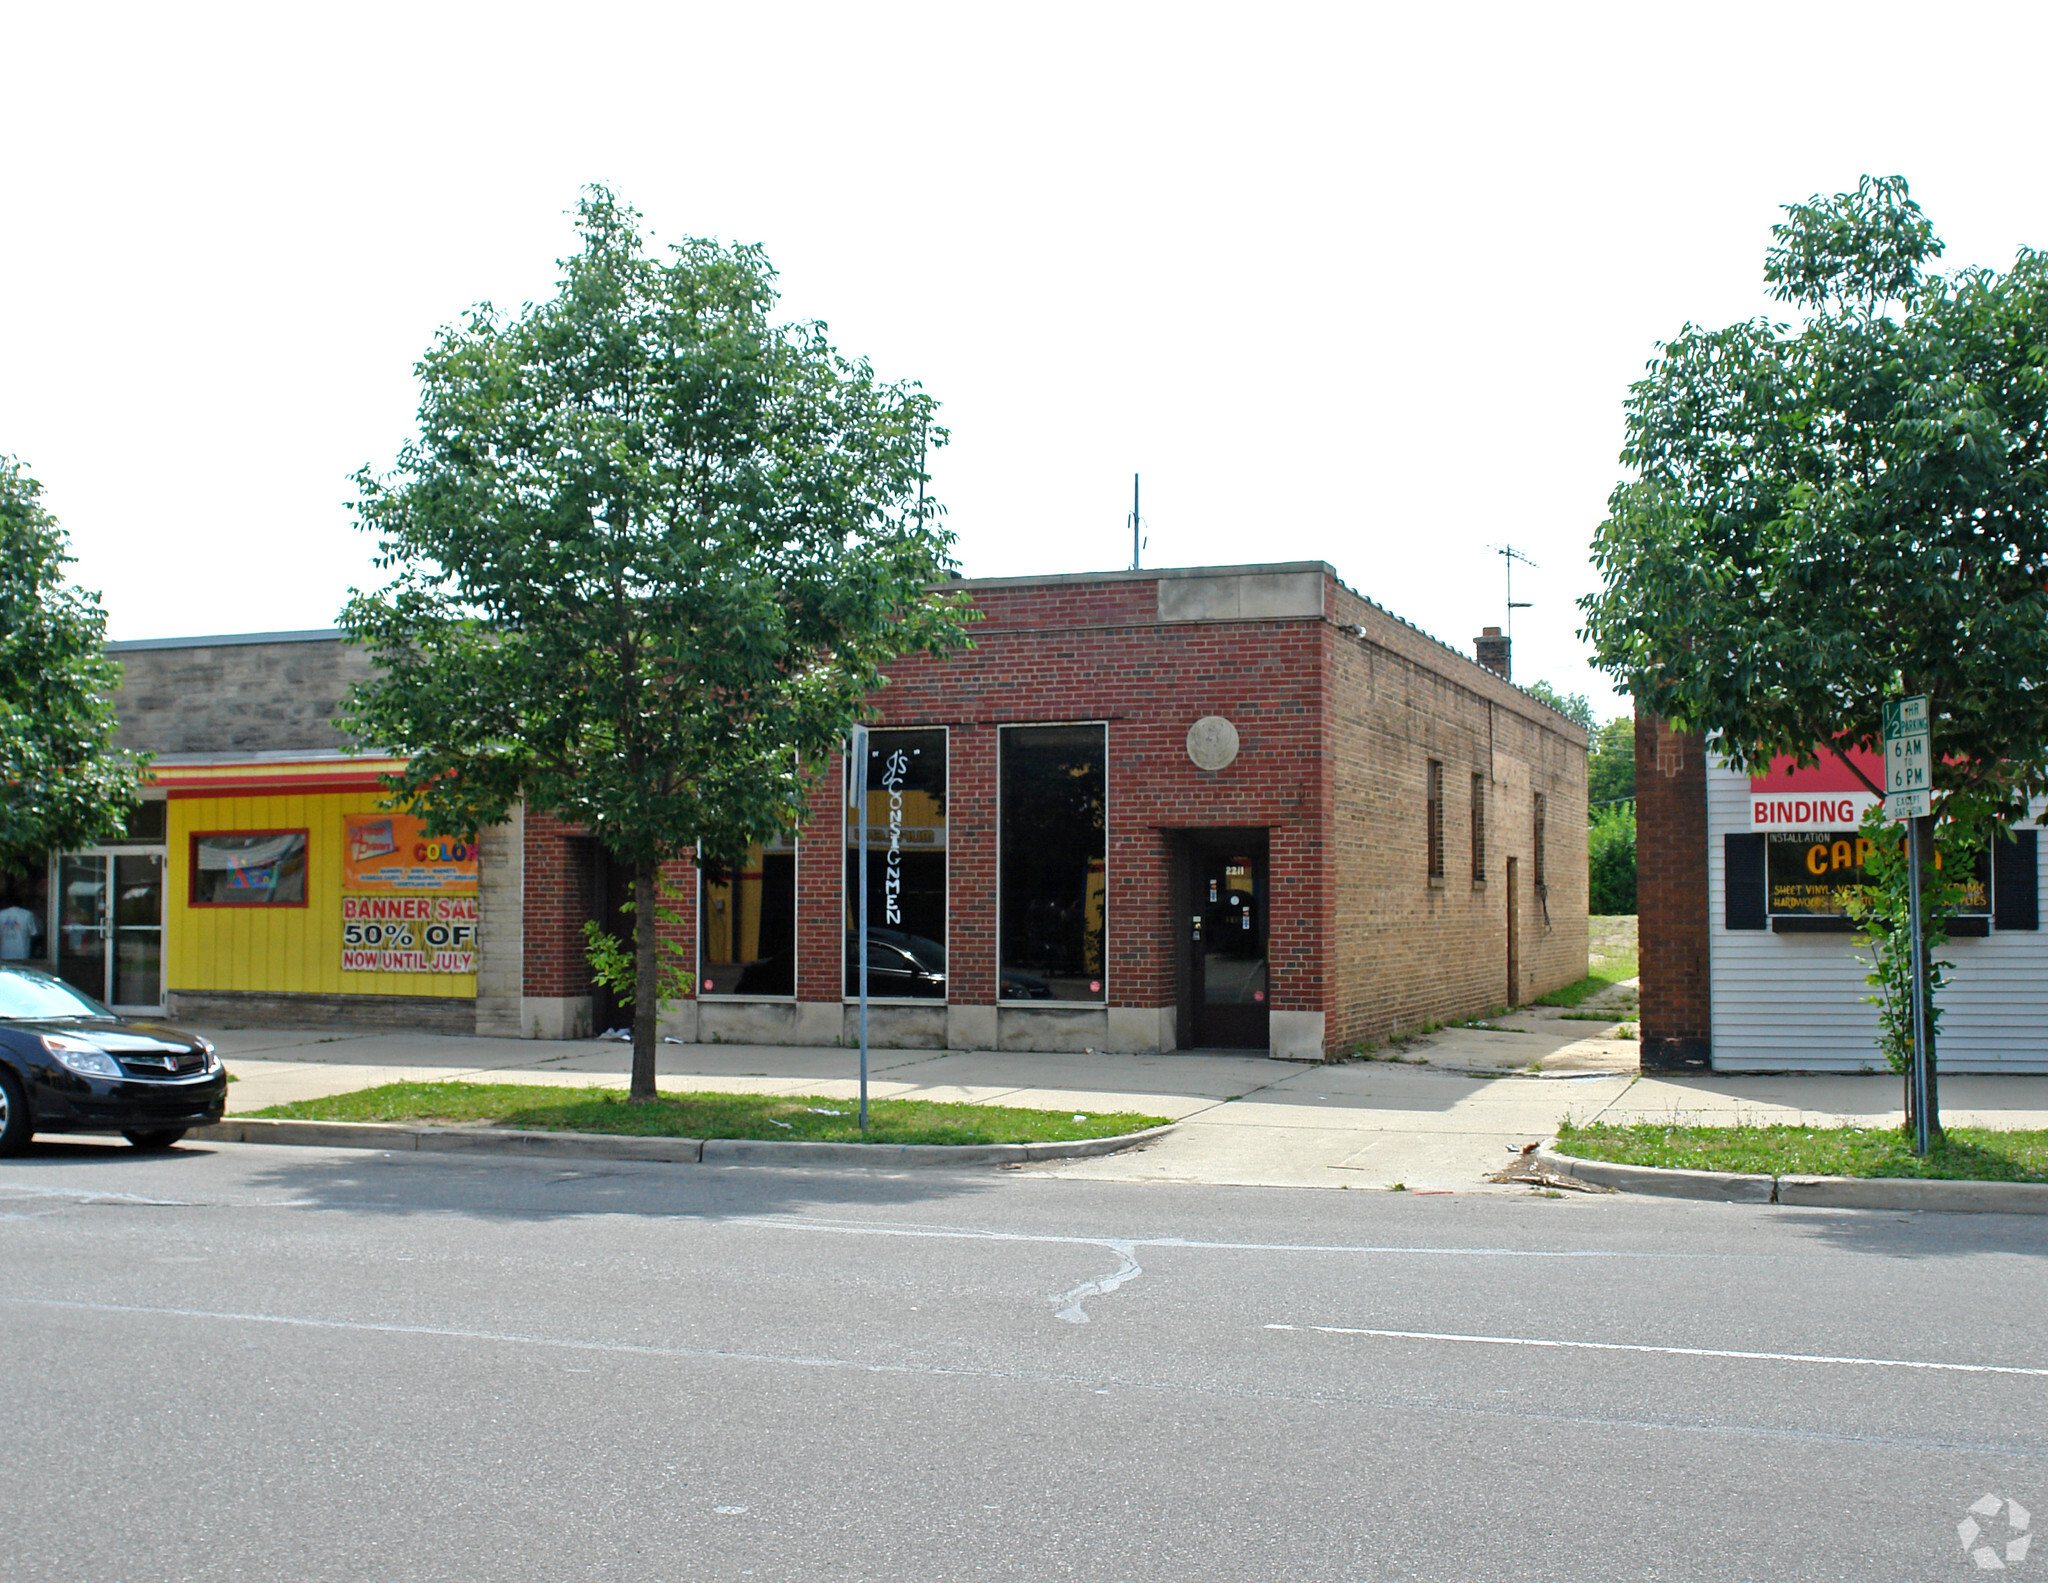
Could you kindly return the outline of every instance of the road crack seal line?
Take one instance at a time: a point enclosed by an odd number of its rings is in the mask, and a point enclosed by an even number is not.
[[[0,1187],[0,1204],[23,1199],[51,1199],[66,1200],[83,1205],[166,1207],[211,1207],[206,1201],[173,1200],[119,1192],[61,1188],[54,1189],[6,1184]]]
[[[1090,1323],[1090,1315],[1080,1306],[1083,1299],[1110,1294],[1144,1272],[1135,1259],[1132,1244],[1122,1240],[1105,1240],[1102,1245],[1117,1253],[1122,1262],[1117,1270],[1094,1281],[1084,1283],[1050,1299],[1056,1305],[1065,1305],[1056,1311],[1055,1318],[1074,1324]]]

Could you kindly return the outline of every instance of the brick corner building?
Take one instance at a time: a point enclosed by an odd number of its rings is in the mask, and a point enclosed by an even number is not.
[[[1313,1060],[1529,999],[1582,977],[1587,960],[1586,733],[1508,681],[1505,640],[1486,634],[1487,667],[1363,599],[1320,561],[961,581],[979,616],[970,650],[900,660],[874,701],[865,805],[855,805],[843,756],[824,766],[806,825],[722,873],[675,864],[680,938],[696,949],[696,992],[666,1015],[663,1032],[685,1041],[834,1045],[854,1036],[861,841],[867,844],[869,1030],[880,1046],[1089,1052],[1237,1048]],[[153,812],[105,852],[54,855],[30,906],[49,919],[42,947],[65,976],[122,1005],[249,1021],[370,1022],[541,1038],[579,1038],[623,1020],[583,956],[586,922],[628,932],[625,880],[590,833],[529,808],[467,842],[438,838],[378,805],[380,760],[352,756],[330,717],[365,662],[333,632],[124,644],[123,742],[158,754]]]
[[[1239,1046],[1310,1060],[1528,999],[1581,977],[1586,964],[1585,733],[1524,692],[1345,587],[1323,562],[961,581],[979,614],[971,651],[901,660],[877,700],[870,780],[902,767],[900,786],[870,785],[870,1029],[874,1043],[909,1047],[1142,1051]],[[699,993],[666,1026],[679,1039],[750,1043],[835,1043],[852,1039],[856,810],[840,806],[847,767],[833,762],[803,832],[727,877],[684,878],[700,949]],[[591,873],[581,908],[559,882],[545,908],[528,898],[524,1009],[480,995],[478,1015],[550,1033],[606,1021],[601,994],[577,986],[576,931],[619,890],[601,855],[561,856],[580,836],[527,823],[528,874]]]

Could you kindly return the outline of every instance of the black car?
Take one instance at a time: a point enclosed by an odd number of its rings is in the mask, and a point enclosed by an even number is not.
[[[50,973],[0,963],[0,1157],[20,1152],[35,1132],[120,1132],[139,1148],[162,1149],[174,1144],[192,1127],[220,1121],[228,1080],[214,1047],[206,1039],[157,1022],[121,1017]]]

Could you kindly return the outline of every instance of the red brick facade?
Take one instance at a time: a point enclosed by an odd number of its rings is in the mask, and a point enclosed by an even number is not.
[[[1635,726],[1638,912],[1642,1067],[1646,1070],[1706,1070],[1711,1037],[1709,977],[1708,832],[1704,742],[1701,738],[1674,732],[1666,722],[1638,713]]]
[[[947,727],[947,1005],[997,1010],[997,742],[1002,725],[1105,722],[1108,737],[1106,987],[1109,1008],[1170,1019],[1152,1047],[1172,1047],[1180,961],[1175,899],[1177,844],[1187,831],[1267,832],[1269,1010],[1315,1053],[1342,1053],[1430,1022],[1481,1013],[1577,979],[1586,963],[1585,734],[1503,680],[1343,587],[1324,566],[1305,565],[966,583],[979,614],[968,651],[901,661],[876,699],[878,725]],[[843,945],[841,765],[836,756],[819,783],[798,848],[797,997],[788,1025],[815,1039],[838,1038]],[[588,844],[560,823],[531,815],[524,826],[526,997],[588,994],[580,931],[594,896]],[[1190,724],[1212,714],[1230,720],[1240,736],[1236,761],[1216,772],[1196,768],[1186,749]],[[1445,767],[1446,877],[1427,875],[1423,785],[1432,758]],[[1485,784],[1485,873],[1473,874],[1469,790],[1475,776]],[[1547,802],[1546,884],[1536,887],[1534,798]],[[931,1006],[919,1038],[948,1039],[945,1007]],[[1518,918],[1515,983],[1509,984],[1509,910]],[[705,1001],[704,1015],[734,1016],[729,1005]]]

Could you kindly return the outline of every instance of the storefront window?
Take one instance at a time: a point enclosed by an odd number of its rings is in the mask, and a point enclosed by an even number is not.
[[[699,991],[702,996],[791,996],[795,995],[796,889],[796,852],[794,840],[785,836],[770,844],[752,846],[738,870],[720,870],[708,865],[701,874]]]
[[[252,905],[305,905],[307,834],[305,830],[195,833],[191,839],[191,906]]]
[[[1000,733],[1000,995],[1005,998],[1101,1002],[1106,998],[1105,967],[1106,849],[1106,727],[1099,725],[1008,727]]]
[[[1856,830],[1823,832],[1770,832],[1766,838],[1767,912],[1772,916],[1809,917],[1846,917],[1845,901],[1852,889],[1867,882],[1864,865],[1870,842]],[[1957,913],[1962,916],[1988,916],[1991,910],[1991,855],[1987,848],[1977,854],[1973,873],[1966,881]]]
[[[49,913],[49,873],[47,865],[38,864],[17,873],[0,866],[0,961],[33,962],[46,965],[51,951],[46,926]]]
[[[947,980],[947,733],[943,728],[874,730],[870,732],[867,795],[869,997],[945,1000]],[[860,894],[859,857],[860,811],[849,802],[846,813],[845,954],[844,993],[850,997],[859,995],[858,907]]]

